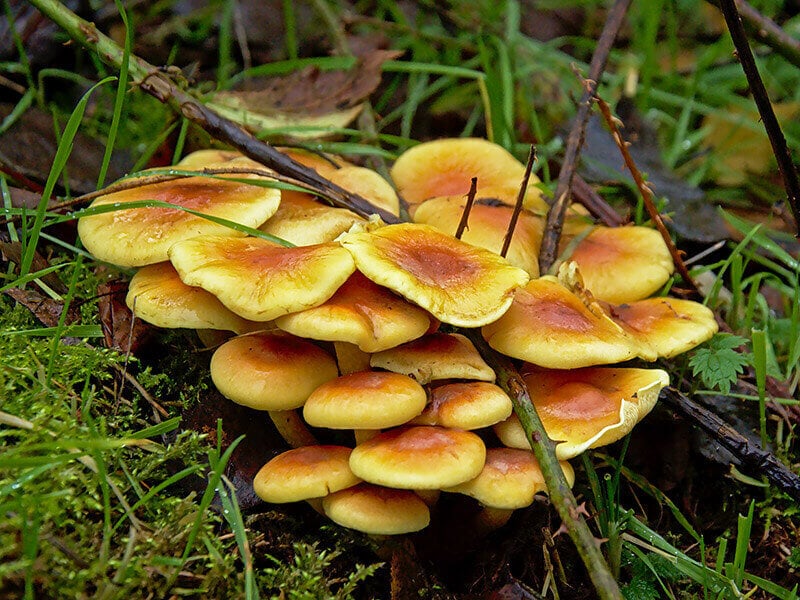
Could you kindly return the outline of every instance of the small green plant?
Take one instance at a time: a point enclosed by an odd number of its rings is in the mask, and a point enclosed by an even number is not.
[[[718,333],[710,340],[693,352],[689,360],[689,364],[695,377],[699,377],[704,385],[710,389],[715,389],[725,394],[730,392],[731,386],[744,371],[745,367],[751,364],[752,360],[749,354],[737,351],[738,348],[746,344],[748,340],[740,336],[726,333]]]

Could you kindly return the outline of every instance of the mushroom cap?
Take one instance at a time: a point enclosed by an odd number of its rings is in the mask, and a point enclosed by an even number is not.
[[[465,242],[488,250],[497,254],[501,252],[514,209],[501,201],[482,198],[475,201],[469,213],[468,226],[463,232],[460,239]],[[539,277],[538,253],[541,242],[543,227],[543,220],[528,211],[522,211],[519,215],[506,258],[511,265],[524,269],[532,277]],[[455,235],[466,205],[466,199],[462,196],[447,196],[428,200],[419,205],[414,213],[414,222],[433,226],[449,235]]]
[[[302,410],[305,421],[313,426],[335,429],[380,429],[401,425],[421,413],[427,403],[427,395],[423,387],[411,378],[400,374],[387,372],[361,371],[333,379],[321,385],[310,395]]]
[[[259,410],[288,410],[300,407],[317,387],[338,376],[335,360],[320,348],[308,341],[283,333],[257,333],[231,339],[219,347],[212,356],[210,367],[212,379],[218,390],[225,396],[235,402]]]
[[[488,448],[486,456],[486,462],[480,474],[474,479],[443,490],[444,491],[461,493],[474,498],[484,505],[492,508],[515,509],[528,506],[533,502],[535,494],[548,491],[539,464],[532,451],[513,448]],[[574,472],[570,464],[562,460],[561,467],[570,486],[574,483]]]
[[[511,304],[514,290],[529,281],[529,275],[521,269],[512,266],[503,258],[484,249],[469,245],[447,235],[428,225],[412,224],[389,225],[370,232],[351,232],[341,237],[339,242],[352,253],[358,269],[373,281],[394,291],[430,312],[442,322],[465,327],[476,327],[492,322],[502,315]]]
[[[514,203],[525,173],[525,166],[501,146],[487,140],[475,138],[450,138],[421,143],[402,153],[391,168],[390,174],[401,196],[412,206],[430,198],[445,196],[466,195],[469,191],[472,177],[477,177],[478,193],[485,198],[485,188],[491,188],[492,196]],[[532,173],[525,199],[525,206],[533,210],[546,211],[547,207],[539,190],[534,186],[540,181]]]
[[[396,535],[418,531],[426,527],[430,521],[430,512],[423,500],[412,491],[385,488],[365,483],[336,492],[325,497],[322,502],[323,510],[328,517],[339,525],[373,535]]]
[[[509,309],[500,319],[482,328],[482,334],[491,347],[506,355],[549,368],[568,369],[599,364],[617,363],[639,356],[653,361],[656,357],[654,351],[644,343],[636,340],[610,319],[598,304],[577,295],[564,286],[555,277],[545,276],[531,281],[527,286],[518,290]]]
[[[376,352],[387,349],[420,337],[430,328],[430,317],[428,313],[387,289],[372,282],[359,272],[354,272],[329,300],[320,305],[276,319],[277,327],[299,336],[328,341],[341,341],[353,343],[365,352]]]
[[[411,376],[423,385],[433,380],[450,379],[463,379],[495,382],[495,373],[483,359],[471,341],[462,334],[433,333],[391,349],[375,353],[370,357],[370,363],[373,368],[379,368]]]
[[[561,460],[572,458],[589,449],[609,444],[622,438],[655,406],[660,390],[669,383],[668,373],[657,369],[609,368],[589,368],[564,371],[540,369],[529,364],[522,372],[532,401],[548,435],[556,444],[556,456]],[[504,445],[511,447],[530,449],[522,427],[514,414],[507,420],[493,428]]]
[[[687,300],[671,298],[651,298],[607,308],[612,318],[635,337],[650,345],[660,357],[669,358],[685,352],[711,338],[718,330],[718,324],[712,311],[702,304]]]
[[[361,480],[351,472],[349,465],[350,448],[331,445],[313,445],[289,450],[278,455],[265,464],[255,476],[253,483],[255,492],[262,500],[272,503],[281,503],[294,502],[316,498],[320,498],[329,494],[358,484]]]
[[[168,250],[175,242],[198,236],[212,234],[235,236],[244,235],[228,227],[178,209],[150,207],[124,210],[125,203],[146,200],[156,200],[191,209],[253,228],[258,227],[277,211],[280,200],[280,190],[236,181],[197,176],[142,186],[101,196],[94,200],[91,206],[120,205],[120,210],[79,218],[78,229],[83,244],[96,258],[121,266],[142,266],[168,260]],[[238,175],[237,179],[265,180],[255,175]]]
[[[258,228],[262,231],[298,246],[303,246],[331,242],[351,228],[353,224],[364,221],[359,216],[347,209],[333,207],[317,201],[309,194],[283,189],[279,208],[271,218]]]
[[[449,428],[472,430],[491,426],[508,418],[513,410],[511,399],[501,388],[494,384],[482,381],[473,381],[444,384],[433,388],[430,392],[431,401],[423,412],[411,422],[416,425],[437,425]]]
[[[324,177],[329,177],[332,173],[345,166],[351,166],[351,164],[340,157],[320,152],[315,152],[299,148],[281,147],[279,151],[301,164],[315,170]]]
[[[375,206],[383,209],[395,216],[399,216],[399,198],[391,185],[378,173],[368,168],[356,166],[345,166],[329,174],[330,180],[344,189],[359,195]]]
[[[225,163],[232,160],[246,158],[243,154],[237,151],[218,149],[201,149],[192,152],[183,157],[175,166],[179,168],[191,170],[200,170],[207,167],[220,166],[220,163]],[[262,166],[265,170],[267,168]]]
[[[136,317],[159,327],[172,328],[207,329],[232,331],[242,333],[251,329],[253,323],[245,320],[228,309],[213,295],[201,288],[188,286],[181,281],[177,272],[169,262],[147,265],[138,270],[131,280],[126,298],[126,303]]]
[[[578,264],[585,285],[597,299],[616,304],[631,302],[645,298],[656,292],[668,281],[674,270],[674,264],[670,253],[660,233],[656,230],[641,226],[611,227],[595,226],[587,236],[578,243],[567,259]]]
[[[239,315],[254,321],[268,321],[280,316],[322,304],[338,289],[355,270],[352,258],[346,250],[333,243],[287,248],[259,238],[239,238],[220,236],[205,236],[179,242],[170,248],[169,257],[185,284],[204,288],[218,297],[223,304]]]
[[[476,477],[483,467],[486,451],[483,440],[472,432],[425,426],[392,428],[355,447],[350,458],[350,466],[354,473],[365,481],[388,487],[404,489],[438,489],[455,485]]]

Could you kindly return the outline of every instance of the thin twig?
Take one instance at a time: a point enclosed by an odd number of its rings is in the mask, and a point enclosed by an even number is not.
[[[713,413],[699,405],[675,388],[667,387],[661,391],[659,399],[708,433],[739,460],[744,467],[753,469],[766,476],[771,483],[800,502],[800,477],[787,468],[774,454],[756,446]]]
[[[757,67],[752,51],[750,47],[734,0],[720,0],[720,8],[723,14],[739,59],[746,77],[760,116],[769,139],[783,180],[788,202],[795,220],[796,235],[800,236],[800,181],[790,152]]]
[[[597,219],[603,224],[610,227],[617,227],[622,225],[628,220],[624,218],[599,195],[580,175],[576,173],[573,179],[573,193],[575,200],[585,207],[593,217]]]
[[[642,197],[644,205],[651,219],[660,233],[671,254],[674,263],[683,280],[693,291],[699,295],[699,291],[688,270],[679,251],[675,245],[661,217],[653,199],[652,191],[645,182],[628,149],[628,144],[624,141],[617,125],[617,120],[613,116],[607,103],[600,96],[595,96],[595,100],[605,121],[611,132],[612,136],[622,155],[626,165],[632,176]]]
[[[497,383],[512,399],[514,410],[522,425],[528,440],[540,466],[550,498],[585,565],[599,597],[603,599],[621,599],[622,595],[595,539],[582,516],[582,512],[567,482],[555,453],[554,443],[547,435],[543,425],[533,405],[524,380],[509,358],[493,350],[477,331],[468,330],[467,334],[484,359],[497,374]]]
[[[169,75],[132,54],[128,59],[129,71],[132,80],[137,81],[141,89],[172,108],[186,118],[199,126],[215,138],[236,148],[245,155],[269,168],[312,187],[316,193],[338,206],[348,208],[366,219],[375,213],[387,223],[400,222],[396,216],[383,209],[374,206],[369,201],[334,184],[311,169],[297,162],[254,136],[232,121],[222,117],[174,83]],[[103,62],[118,69],[124,59],[123,50],[111,39],[97,30],[93,24],[80,18],[56,0],[31,0],[31,4],[62,28],[72,39],[91,51],[95,51]]]
[[[533,166],[536,159],[536,150],[533,144],[530,148],[525,171],[516,200],[515,206],[505,235],[500,255],[506,257],[520,213],[522,209],[524,200],[527,190]]]
[[[460,239],[465,229],[467,229],[469,216],[477,193],[477,177],[472,177],[469,191],[467,195],[465,207],[464,208],[454,236],[456,239]]]
[[[583,144],[592,100],[605,67],[609,53],[632,0],[616,0],[608,15],[590,64],[588,79],[589,84],[584,91],[579,104],[576,116],[568,136],[566,150],[554,196],[555,201],[548,211],[545,229],[539,254],[539,273],[546,273],[555,261],[568,205],[574,176]]]

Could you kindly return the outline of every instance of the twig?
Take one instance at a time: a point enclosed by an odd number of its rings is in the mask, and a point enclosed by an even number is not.
[[[133,80],[137,80],[141,89],[172,108],[219,140],[231,145],[247,156],[280,173],[312,187],[316,193],[338,206],[348,208],[366,219],[375,213],[388,223],[400,222],[393,214],[372,205],[369,201],[334,184],[311,169],[295,161],[266,143],[258,139],[235,123],[222,117],[176,85],[167,74],[132,54],[128,61],[130,74]],[[80,18],[56,0],[31,0],[31,4],[62,28],[75,41],[92,51],[96,51],[102,61],[118,69],[124,58],[122,50],[115,42],[97,30],[93,24]]]
[[[526,194],[533,166],[536,159],[536,150],[533,144],[530,148],[525,171],[520,187],[514,208],[504,239],[500,255],[506,257],[513,235],[517,222],[523,206],[523,202]]]
[[[746,467],[764,474],[771,483],[800,502],[800,477],[791,471],[771,453],[756,446],[713,413],[697,404],[675,388],[667,387],[660,392],[660,399],[676,411],[704,430],[738,459]]]
[[[764,16],[744,0],[735,0],[736,7],[747,31],[765,45],[773,50],[795,66],[800,67],[800,42],[788,34],[772,20]],[[720,0],[708,0],[709,3],[719,8]]]
[[[795,221],[796,235],[800,235],[800,181],[784,136],[773,109],[750,47],[734,0],[720,0],[720,8],[723,14],[760,116],[769,139],[782,177],[787,196]]]
[[[634,161],[628,149],[628,145],[623,139],[616,122],[607,103],[598,96],[594,96],[605,121],[611,132],[612,136],[622,155],[626,165],[632,176],[639,190],[648,213],[662,237],[669,250],[676,268],[684,281],[695,293],[699,294],[697,286],[693,280],[684,262],[681,254],[675,245],[654,203],[652,191],[645,182]]]
[[[589,84],[584,91],[580,101],[575,119],[567,139],[567,145],[554,197],[555,201],[548,211],[545,229],[539,254],[539,273],[547,273],[556,258],[565,216],[569,203],[572,184],[584,140],[592,100],[605,67],[609,53],[629,7],[631,0],[616,0],[608,15],[590,64],[588,80]]]
[[[579,174],[575,174],[573,181],[573,194],[576,200],[588,210],[591,215],[607,226],[612,227],[617,227],[622,225],[628,220],[624,218],[605,201]]]
[[[467,334],[486,362],[493,368],[497,375],[497,383],[510,397],[514,405],[514,410],[522,425],[532,449],[539,463],[552,503],[557,510],[570,537],[578,550],[600,599],[621,599],[622,597],[615,579],[612,575],[593,535],[581,515],[581,510],[567,482],[555,453],[554,443],[547,435],[543,425],[533,405],[525,383],[511,360],[492,349],[479,333],[469,330]]]
[[[477,193],[477,177],[471,178],[471,183],[469,191],[467,195],[465,207],[464,208],[454,236],[456,239],[460,239],[465,229],[467,229],[469,216]]]

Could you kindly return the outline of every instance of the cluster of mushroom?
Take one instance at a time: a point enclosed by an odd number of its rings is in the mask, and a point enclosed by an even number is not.
[[[180,169],[230,171],[216,178],[199,176],[138,187],[97,198],[94,207],[153,198],[193,211],[148,207],[108,212],[83,218],[78,227],[84,244],[98,259],[139,269],[129,284],[128,304],[137,316],[158,326],[233,332],[214,352],[210,370],[217,389],[233,401],[267,412],[293,448],[267,462],[255,478],[255,491],[267,502],[309,501],[337,523],[369,533],[394,534],[420,530],[430,522],[429,506],[441,491],[477,498],[494,521],[501,521],[546,489],[540,471],[506,393],[494,384],[495,375],[460,328],[477,328],[492,348],[522,362],[522,374],[560,461],[621,438],[652,408],[668,378],[664,370],[597,366],[639,359],[647,361],[674,356],[708,339],[718,328],[711,312],[700,304],[672,298],[648,298],[668,281],[674,265],[658,233],[643,227],[599,228],[575,211],[565,225],[564,261],[557,275],[538,276],[537,258],[546,206],[534,181],[525,192],[524,206],[506,258],[499,254],[525,167],[505,150],[484,140],[464,139],[422,143],[401,155],[390,173],[415,222],[390,225],[322,204],[309,194],[266,187],[263,167],[232,152],[203,151],[184,158]],[[392,186],[372,171],[332,158],[294,152],[294,158],[387,211],[399,215],[399,200]],[[472,177],[478,179],[477,197],[461,240],[454,237]],[[220,218],[263,231],[288,244],[247,235],[218,222]],[[564,474],[572,482],[572,469],[563,461]]]

